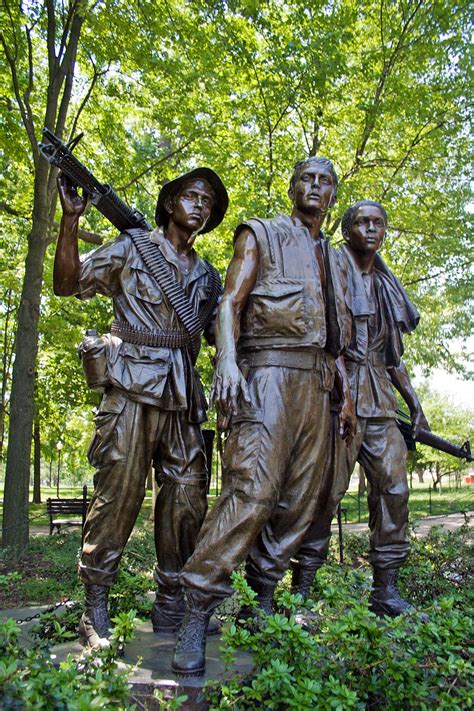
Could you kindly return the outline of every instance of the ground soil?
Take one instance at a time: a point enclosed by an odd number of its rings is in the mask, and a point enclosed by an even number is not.
[[[18,559],[8,561],[0,560],[0,581],[2,580],[2,576],[6,576],[10,573],[18,572],[21,576],[21,580],[15,580],[0,582],[0,609],[17,608],[34,604],[31,599],[28,587],[28,581],[33,580],[53,578],[54,579],[57,573],[57,568],[54,562],[50,560],[40,553],[32,551],[27,551]],[[52,595],[50,600],[42,599],[41,602],[46,604],[57,602],[57,596]]]

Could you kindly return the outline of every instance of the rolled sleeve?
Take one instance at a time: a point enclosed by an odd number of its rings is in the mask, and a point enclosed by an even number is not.
[[[130,238],[126,234],[122,234],[112,242],[108,242],[97,249],[87,254],[82,258],[76,296],[81,300],[90,298],[96,294],[100,294],[113,297],[120,291],[120,275],[126,260]]]

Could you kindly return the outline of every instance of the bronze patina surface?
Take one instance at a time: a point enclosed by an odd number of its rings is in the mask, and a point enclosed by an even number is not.
[[[186,345],[174,348],[158,345],[178,336],[185,339],[185,330],[172,305],[145,263],[129,233],[125,232],[80,260],[77,245],[77,226],[86,202],[64,177],[58,181],[63,213],[55,262],[54,279],[55,292],[60,295],[74,295],[82,299],[101,294],[112,298],[115,318],[112,334],[105,337],[104,359],[105,389],[96,419],[96,431],[89,450],[89,460],[96,469],[94,494],[87,514],[79,573],[86,586],[86,611],[81,622],[81,633],[89,644],[102,644],[108,635],[107,594],[115,579],[122,552],[134,525],[144,497],[147,474],[153,462],[160,485],[155,507],[156,580],[159,588],[151,617],[155,630],[173,630],[182,619],[184,604],[178,575],[191,552],[206,511],[206,464],[200,424],[205,418],[205,399],[194,364],[197,353]],[[196,314],[209,298],[212,267],[198,256],[193,247],[196,235],[220,224],[227,207],[227,194],[219,177],[208,168],[199,168],[168,183],[160,193],[157,206],[158,227],[147,236],[164,259],[173,281],[181,286]],[[206,340],[213,344],[217,299],[214,312],[204,330]]]
[[[179,636],[172,668],[179,674],[201,674],[204,669],[204,634],[210,611],[231,593],[230,573],[247,559],[247,577],[264,609],[268,607],[275,587],[301,542],[312,515],[328,441],[329,394],[334,382],[335,359],[349,342],[350,320],[345,299],[345,274],[320,230],[327,209],[334,204],[338,179],[329,160],[314,157],[296,165],[289,192],[293,205],[291,216],[282,215],[270,220],[251,219],[239,226],[235,234],[234,255],[228,270],[223,300],[219,310],[216,340],[218,353],[213,393],[223,420],[231,424],[224,452],[224,488],[215,506],[207,516],[194,551],[181,576],[188,602],[188,613]],[[341,425],[346,438],[351,436],[354,420],[348,389]]]
[[[315,572],[327,558],[331,521],[338,505],[345,493],[356,461],[362,464],[370,484],[368,500],[370,519],[370,558],[374,571],[375,587],[371,597],[374,611],[396,614],[409,606],[399,598],[395,588],[396,573],[407,557],[409,548],[407,533],[409,492],[406,471],[406,446],[396,422],[397,401],[392,386],[396,387],[409,406],[414,430],[428,425],[402,360],[403,348],[402,336],[416,328],[419,316],[400,283],[378,255],[385,233],[387,220],[385,210],[378,203],[367,201],[358,203],[349,209],[343,217],[342,230],[346,243],[339,251],[348,268],[353,324],[351,342],[344,356],[350,388],[357,415],[356,435],[348,447],[344,444],[333,421],[331,428],[331,442],[327,464],[312,523],[292,564],[295,591],[307,594]]]

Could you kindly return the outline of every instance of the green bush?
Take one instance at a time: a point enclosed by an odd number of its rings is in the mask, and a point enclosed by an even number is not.
[[[46,643],[37,643],[26,652],[18,642],[19,627],[12,619],[0,623],[0,707],[11,709],[26,709],[64,711],[86,711],[90,709],[108,708],[129,709],[135,708],[127,704],[129,693],[128,680],[131,670],[123,668],[117,660],[120,648],[133,637],[134,618],[135,614],[133,610],[126,614],[122,614],[114,619],[115,626],[110,647],[96,652],[85,652],[78,661],[71,656],[57,666]]]
[[[227,681],[207,685],[207,694],[213,709],[341,709],[427,710],[433,708],[456,710],[471,708],[474,677],[471,660],[473,632],[472,599],[467,596],[469,555],[467,547],[469,532],[466,526],[460,532],[444,533],[434,529],[428,538],[413,541],[411,557],[403,572],[402,591],[424,609],[394,619],[379,619],[367,609],[371,575],[368,565],[358,568],[329,563],[318,571],[312,599],[304,602],[301,596],[292,596],[284,583],[276,593],[277,612],[262,619],[259,627],[243,623],[233,624],[224,632],[224,654],[231,670],[233,656],[239,650],[250,652],[253,660],[252,672],[245,675],[231,673]],[[255,605],[255,596],[240,575],[234,575],[237,605]],[[348,558],[359,561],[363,552],[360,540],[354,540],[347,546]],[[305,617],[305,628],[300,624],[302,611]]]

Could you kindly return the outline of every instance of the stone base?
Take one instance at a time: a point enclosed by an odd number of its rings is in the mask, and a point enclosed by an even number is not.
[[[207,709],[208,705],[202,697],[202,690],[205,683],[212,680],[224,681],[227,674],[238,672],[244,673],[252,671],[251,655],[242,651],[237,656],[231,672],[226,672],[219,650],[222,643],[219,635],[214,635],[207,638],[206,653],[206,673],[202,678],[191,677],[187,678],[177,677],[171,672],[171,662],[175,641],[175,635],[153,633],[151,622],[141,622],[136,625],[134,639],[126,645],[124,655],[120,661],[126,666],[140,665],[129,678],[131,686],[130,702],[151,710],[159,709],[159,704],[153,697],[153,691],[159,690],[168,698],[185,694],[189,697],[181,708],[185,711]],[[58,662],[65,660],[68,655],[80,656],[84,650],[79,641],[56,645],[50,650]]]

